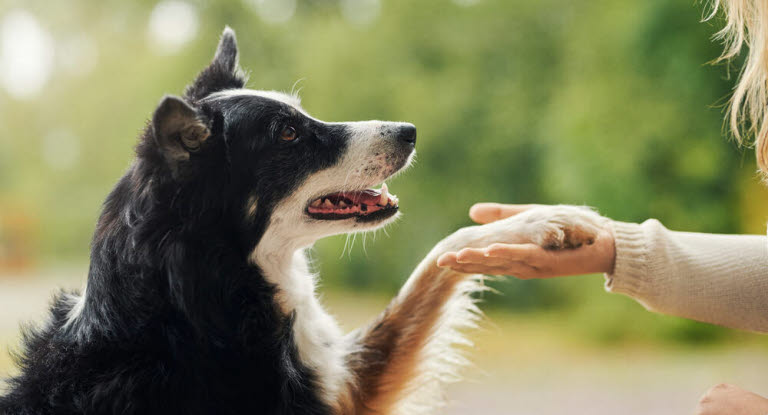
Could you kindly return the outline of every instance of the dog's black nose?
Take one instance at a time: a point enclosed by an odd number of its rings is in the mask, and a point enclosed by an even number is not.
[[[415,146],[417,134],[417,131],[415,126],[411,124],[406,124],[401,126],[400,125],[397,135],[398,140],[404,142],[413,146]]]

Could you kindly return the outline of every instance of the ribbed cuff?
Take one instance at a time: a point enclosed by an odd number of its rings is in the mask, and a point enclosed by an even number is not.
[[[634,298],[641,298],[647,289],[649,248],[647,238],[642,226],[638,224],[613,221],[612,228],[615,244],[615,262],[613,272],[605,275],[605,289],[609,292],[624,294]]]

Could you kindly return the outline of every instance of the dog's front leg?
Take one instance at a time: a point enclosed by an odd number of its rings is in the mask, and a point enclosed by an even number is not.
[[[385,311],[369,326],[352,334],[353,351],[348,358],[354,379],[351,385],[351,399],[345,414],[421,414],[442,404],[441,387],[444,382],[454,377],[462,359],[454,346],[464,342],[459,330],[473,326],[479,315],[470,294],[482,288],[479,276],[473,276],[439,268],[436,264],[437,254],[431,253],[420,265]]]
[[[387,309],[369,326],[352,334],[353,351],[348,359],[353,378],[341,414],[409,414],[431,413],[443,403],[443,384],[457,378],[457,371],[465,362],[456,346],[469,343],[461,335],[463,329],[474,327],[479,315],[472,294],[483,289],[481,276],[464,274],[437,267],[436,261],[441,254],[467,247],[482,247],[494,243],[533,243],[552,249],[574,247],[594,240],[604,219],[589,209],[570,206],[548,206],[535,209],[516,216],[486,225],[463,228],[441,241],[419,265]]]
[[[460,230],[439,243],[419,265],[384,312],[366,327],[351,334],[352,351],[348,360],[353,377],[348,394],[344,397],[340,412],[345,415],[423,414],[431,412],[443,404],[442,387],[445,382],[457,378],[457,373],[464,361],[455,346],[466,343],[460,330],[473,327],[480,315],[471,294],[483,289],[481,276],[464,274],[438,267],[435,262],[442,253],[470,244],[472,239],[478,239],[480,226]]]

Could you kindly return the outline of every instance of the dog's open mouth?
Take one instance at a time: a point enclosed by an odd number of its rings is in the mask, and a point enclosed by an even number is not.
[[[310,217],[323,220],[339,220],[357,217],[361,220],[378,220],[394,215],[398,209],[398,198],[389,192],[385,182],[380,189],[368,189],[360,191],[348,191],[328,194],[313,200],[307,208],[307,212]]]

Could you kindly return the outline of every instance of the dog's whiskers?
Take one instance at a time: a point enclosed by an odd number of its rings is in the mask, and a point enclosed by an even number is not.
[[[346,234],[345,241],[341,254],[339,258],[339,259],[343,258],[345,254],[347,251],[348,246],[350,242],[350,239],[352,234]]]

